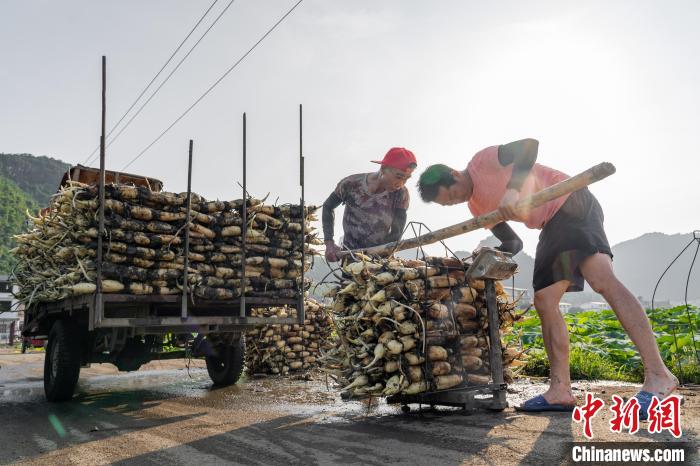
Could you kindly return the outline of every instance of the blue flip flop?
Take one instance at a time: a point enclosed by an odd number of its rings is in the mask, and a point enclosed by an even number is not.
[[[643,421],[648,419],[648,410],[654,396],[654,394],[650,392],[644,391],[639,391],[634,397],[638,401],[640,409],[639,410],[639,419]]]
[[[653,393],[645,391],[640,391],[632,398],[636,398],[638,402],[640,407],[639,414],[639,419],[643,421],[648,419],[648,412],[652,399],[655,395]],[[675,395],[680,398],[680,404],[683,405],[685,400],[683,396],[679,395]],[[664,398],[658,397],[661,402]]]
[[[544,412],[548,411],[561,412],[570,412],[574,410],[575,405],[554,404],[550,404],[541,394],[526,401],[522,404],[515,407],[516,411],[527,412]]]

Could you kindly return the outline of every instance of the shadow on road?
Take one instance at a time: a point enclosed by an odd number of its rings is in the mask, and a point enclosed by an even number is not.
[[[547,418],[548,423],[545,429],[541,432],[525,457],[521,459],[519,465],[532,465],[545,464],[549,465],[558,464],[570,453],[567,450],[567,443],[573,442],[574,438],[572,430],[572,426],[571,413],[547,413],[539,415]]]
[[[116,464],[186,464],[194,461],[215,463],[224,461],[247,464],[340,464],[344,463],[382,465],[389,463],[410,464],[456,464],[480,458],[487,464],[504,454],[517,458],[525,453],[516,438],[501,434],[494,438],[493,431],[495,426],[502,428],[518,417],[508,413],[483,413],[464,415],[459,411],[430,411],[422,415],[417,413],[375,416],[356,415],[329,419],[322,416],[287,416],[214,435],[180,445],[133,457]],[[528,455],[528,464],[557,463],[563,455],[547,445],[547,452]],[[552,435],[553,443],[562,443],[567,440]],[[553,429],[566,421],[555,418]]]
[[[29,459],[51,451],[123,434],[193,419],[200,415],[194,414],[166,417],[145,417],[140,414],[145,410],[159,405],[167,396],[163,392],[143,391],[113,392],[78,395],[69,403],[50,403],[43,401],[0,403],[0,423],[3,427],[2,436],[3,454],[0,458],[0,464]]]

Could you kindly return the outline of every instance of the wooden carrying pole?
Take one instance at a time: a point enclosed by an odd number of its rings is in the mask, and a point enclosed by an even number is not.
[[[340,258],[352,252],[362,252],[369,255],[386,256],[398,251],[414,248],[432,243],[502,222],[504,219],[500,212],[496,210],[460,223],[440,229],[418,237],[385,244],[361,250],[345,251],[338,254]],[[605,178],[615,173],[615,168],[611,163],[603,162],[575,176],[560,182],[534,194],[518,201],[515,206],[516,210],[521,211],[534,208],[559,197],[573,192]]]

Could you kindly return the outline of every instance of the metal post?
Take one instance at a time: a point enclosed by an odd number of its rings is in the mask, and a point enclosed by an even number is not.
[[[239,316],[243,319],[246,315],[246,307],[245,294],[246,276],[245,272],[246,266],[246,250],[247,228],[247,191],[246,168],[246,152],[247,148],[246,143],[246,114],[244,111],[243,116],[243,195],[241,237],[242,238],[241,245],[242,255],[241,266],[240,289],[240,303]]]
[[[189,140],[188,168],[187,194],[186,203],[185,241],[184,250],[184,260],[183,283],[183,292],[181,306],[181,319],[188,319],[188,278],[190,233],[191,211],[191,181],[192,167],[193,145],[193,140]]]
[[[102,56],[102,102],[101,125],[100,152],[100,169],[98,187],[99,204],[98,211],[98,227],[96,277],[95,310],[95,314],[94,319],[89,322],[89,330],[93,330],[95,323],[101,322],[103,315],[102,279],[103,243],[105,196],[105,143],[106,109],[106,56]]]
[[[487,305],[488,321],[489,328],[488,328],[490,344],[489,347],[489,358],[493,384],[500,387],[504,383],[503,372],[502,353],[500,337],[500,322],[497,304],[494,280],[486,277],[485,281]],[[505,392],[502,390],[494,390],[494,404],[500,404],[505,403]]]
[[[305,275],[304,271],[305,263],[305,210],[304,187],[304,167],[303,144],[303,114],[302,103],[299,106],[299,151],[301,198],[300,202],[301,212],[301,246],[302,254],[301,279],[299,291],[298,318],[300,325],[303,325],[305,320],[304,293],[304,281]]]

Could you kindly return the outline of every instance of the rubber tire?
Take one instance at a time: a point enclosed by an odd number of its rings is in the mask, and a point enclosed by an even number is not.
[[[44,367],[44,388],[46,397],[49,402],[69,401],[72,397],[79,377],[81,358],[81,350],[80,343],[81,337],[79,328],[72,322],[65,320],[58,320],[53,325],[50,331],[46,351]]]
[[[209,356],[205,357],[207,370],[211,379],[216,386],[227,386],[235,384],[242,375],[244,367],[245,345],[245,338],[241,336],[237,344],[218,347],[216,348],[219,353],[219,357]]]

